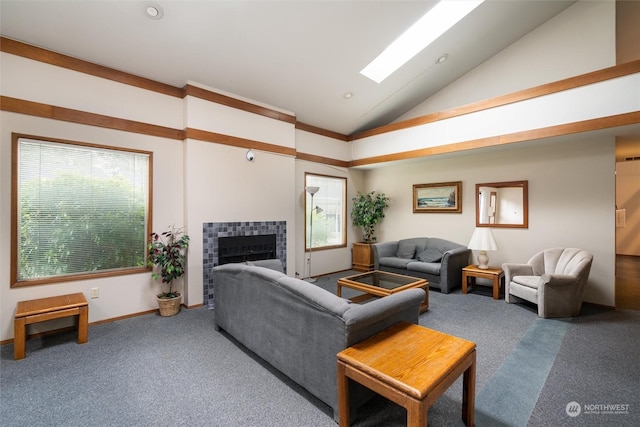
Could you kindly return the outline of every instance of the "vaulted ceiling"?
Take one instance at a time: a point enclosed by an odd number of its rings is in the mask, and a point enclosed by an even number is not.
[[[112,68],[179,87],[194,82],[294,113],[300,122],[347,135],[389,123],[467,72],[570,6],[575,1],[489,0],[382,83],[378,84],[359,74],[360,70],[437,2],[430,0],[418,1],[154,1],[163,13],[162,19],[150,19],[145,12],[148,1],[11,1],[1,0],[0,5],[0,32],[4,36]],[[435,61],[445,53],[449,59],[440,65]],[[347,92],[354,94],[351,98],[344,98]]]

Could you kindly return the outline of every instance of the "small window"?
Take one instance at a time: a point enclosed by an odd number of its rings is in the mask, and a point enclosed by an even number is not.
[[[345,225],[346,211],[346,178],[312,174],[308,173],[305,176],[305,189],[312,187],[318,187],[317,191],[313,196],[313,204],[311,194],[306,190],[305,215],[306,220],[305,227],[305,249],[323,249],[346,246],[346,229]]]
[[[146,270],[146,245],[150,227],[150,214],[149,203],[151,191],[150,165],[153,153],[147,152],[13,134],[12,207],[12,246],[11,285],[18,286],[84,279],[99,276],[124,274]]]

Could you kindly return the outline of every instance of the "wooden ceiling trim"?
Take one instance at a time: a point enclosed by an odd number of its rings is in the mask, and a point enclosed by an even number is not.
[[[130,120],[51,105],[9,97],[0,96],[0,110],[51,119],[82,124],[117,130],[178,140],[184,139],[182,130]]]
[[[331,138],[347,142],[349,141],[349,136],[314,126],[297,121],[295,127],[300,130]]]
[[[303,160],[312,162],[322,164],[339,167],[347,168],[351,165],[349,161],[344,161],[336,159],[325,157],[310,154],[306,153],[298,152],[297,151],[296,160]]]
[[[352,141],[368,137],[418,126],[450,118],[464,115],[539,97],[624,76],[640,72],[640,60],[637,60],[558,81],[477,102],[446,110],[394,123],[358,133],[348,139]]]
[[[210,91],[193,85],[186,85],[183,89],[184,96],[192,96],[212,102],[271,118],[293,124],[297,123],[294,115],[288,114],[272,109],[264,107],[245,101],[240,100],[235,98]]]
[[[292,156],[296,156],[296,149],[248,139],[212,132],[191,128],[185,128],[185,138],[214,143],[249,149],[254,149],[282,155]]]
[[[182,89],[180,88],[110,68],[31,45],[4,37],[0,37],[0,51],[75,71],[118,82],[144,89],[175,97],[182,97]]]
[[[629,125],[634,125],[640,123],[640,111],[627,113],[582,121],[501,135],[432,147],[354,160],[348,163],[350,167],[354,167],[430,156],[502,145],[507,144],[587,132]]]

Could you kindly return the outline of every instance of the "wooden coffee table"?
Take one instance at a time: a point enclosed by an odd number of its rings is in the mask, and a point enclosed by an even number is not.
[[[373,297],[384,297],[408,289],[419,288],[425,291],[425,298],[420,308],[420,314],[428,309],[428,300],[429,295],[428,282],[424,279],[376,270],[351,276],[340,278],[337,283],[337,295],[342,297],[342,287],[345,287],[363,292],[364,294],[349,299],[354,302],[360,302]]]

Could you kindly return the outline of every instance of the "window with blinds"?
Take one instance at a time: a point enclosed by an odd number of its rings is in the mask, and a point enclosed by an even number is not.
[[[146,268],[146,247],[150,226],[149,210],[152,153],[140,151],[58,140],[47,140],[36,137],[13,135],[13,153],[14,159],[12,205],[12,228],[14,232],[12,250],[12,286],[17,286],[87,278],[95,276],[126,274]]]
[[[346,229],[345,225],[346,211],[346,178],[306,173],[305,178],[305,188],[310,186],[318,187],[318,191],[313,195],[313,200],[309,193],[305,191],[306,195],[305,204],[305,250],[325,249],[346,246]]]

